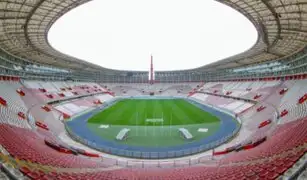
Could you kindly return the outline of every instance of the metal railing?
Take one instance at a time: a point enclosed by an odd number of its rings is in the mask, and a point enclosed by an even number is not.
[[[161,152],[155,152],[131,151],[123,149],[110,147],[96,144],[96,143],[89,140],[84,139],[75,133],[66,125],[65,124],[65,128],[67,132],[72,139],[76,141],[92,148],[98,151],[104,152],[109,154],[127,157],[145,159],[161,159],[172,158],[176,158],[199,153],[209,150],[213,149],[218,146],[226,142],[230,139],[235,136],[235,135],[239,130],[241,128],[237,127],[230,135],[228,135],[216,141],[196,147],[192,147],[188,149],[182,150],[173,151]]]

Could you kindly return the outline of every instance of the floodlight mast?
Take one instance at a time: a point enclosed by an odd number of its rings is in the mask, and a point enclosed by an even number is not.
[[[153,55],[151,54],[150,70],[150,78],[149,82],[150,84],[154,84],[154,75],[153,62]]]

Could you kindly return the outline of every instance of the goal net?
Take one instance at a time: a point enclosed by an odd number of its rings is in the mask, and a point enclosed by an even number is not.
[[[150,118],[145,120],[147,124],[148,123],[162,123],[164,121],[163,118]]]

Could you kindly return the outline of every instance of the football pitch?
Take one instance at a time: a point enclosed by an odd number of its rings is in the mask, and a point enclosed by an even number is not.
[[[135,146],[149,147],[172,146],[180,145],[197,141],[213,134],[220,127],[220,121],[217,117],[182,99],[123,99],[93,116],[88,121],[88,127],[96,134],[107,140],[114,141],[116,136],[123,128],[127,128],[130,130],[125,140],[115,142]],[[182,137],[179,131],[179,128],[186,128],[193,136],[192,140],[187,140]],[[201,131],[200,128],[204,130],[206,131]]]

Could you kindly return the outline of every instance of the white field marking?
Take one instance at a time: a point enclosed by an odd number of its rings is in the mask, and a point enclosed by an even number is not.
[[[206,128],[200,128],[199,127],[198,132],[208,132],[208,129]]]
[[[103,124],[98,127],[100,128],[109,128],[109,125],[105,125]]]

